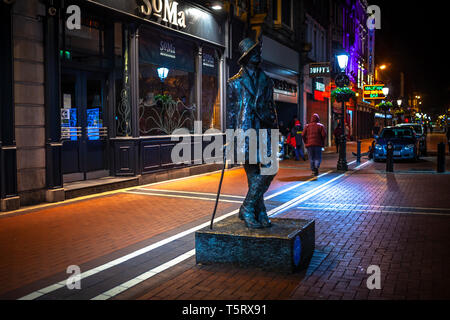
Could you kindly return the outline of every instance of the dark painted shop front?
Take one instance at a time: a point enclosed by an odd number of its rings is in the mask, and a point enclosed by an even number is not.
[[[48,93],[54,113],[50,122],[52,143],[47,149],[47,158],[55,161],[46,165],[54,188],[62,187],[65,183],[111,176],[134,176],[181,167],[172,163],[171,152],[176,142],[171,141],[170,134],[177,128],[187,128],[193,134],[202,134],[210,128],[222,130],[224,71],[224,31],[220,19],[207,9],[186,1],[142,1],[97,0],[93,1],[66,1],[60,12],[64,13],[69,5],[76,4],[81,8],[81,29],[70,30],[65,24],[69,15],[55,16],[46,27],[47,68],[53,71],[46,80],[54,90]],[[202,127],[194,131],[195,121],[202,121]]]

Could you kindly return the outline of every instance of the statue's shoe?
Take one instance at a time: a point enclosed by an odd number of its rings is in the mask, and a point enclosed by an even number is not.
[[[242,206],[239,211],[239,212],[238,216],[240,220],[244,220],[243,210],[244,211],[243,207]]]
[[[261,211],[260,212],[258,218],[259,223],[264,227],[262,228],[268,228],[272,226],[271,222],[267,214],[266,210],[262,210],[258,207],[257,209]],[[243,212],[244,211],[243,207],[241,207],[238,215],[239,219],[245,221]]]
[[[244,214],[244,220],[247,228],[252,229],[262,229],[264,228],[262,224],[257,221],[254,217],[246,217]]]
[[[262,211],[260,211],[258,218],[259,223],[264,227],[262,228],[269,228],[273,225],[272,224],[268,216],[266,211],[264,210]]]
[[[262,224],[255,219],[254,210],[249,210],[249,209],[244,207],[242,214],[244,220],[247,228],[252,229],[260,229],[264,228]]]

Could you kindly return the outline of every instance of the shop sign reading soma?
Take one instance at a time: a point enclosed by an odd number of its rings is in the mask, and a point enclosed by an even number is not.
[[[203,6],[192,1],[176,0],[83,0],[102,8],[105,16],[114,11],[114,18],[127,16],[138,21],[140,25],[147,23],[162,26],[171,30],[195,37],[202,40],[207,41],[215,45],[225,46],[225,39],[224,24],[220,17],[208,11]],[[86,10],[82,6],[80,11]]]
[[[178,9],[178,2],[174,1],[164,0],[141,0],[142,4],[139,8],[141,14],[147,17],[155,17],[160,19],[164,22],[169,23],[172,25],[181,27],[182,28],[186,28],[186,15],[184,11]]]

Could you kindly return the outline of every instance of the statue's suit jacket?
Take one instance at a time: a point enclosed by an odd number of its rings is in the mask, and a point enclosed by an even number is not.
[[[273,81],[261,70],[255,74],[257,81],[252,78],[246,70],[242,68],[237,75],[231,78],[228,82],[227,96],[228,100],[227,109],[227,129],[241,129],[245,132],[249,129],[255,129],[257,134],[260,129],[278,129],[278,122],[275,104],[273,98]],[[249,145],[245,143],[245,149],[240,151],[245,153],[245,158],[248,162]],[[270,130],[267,142],[267,149],[270,153],[271,148],[270,141]],[[258,163],[260,162],[259,153],[259,138],[258,141]],[[268,156],[272,155],[268,152]]]

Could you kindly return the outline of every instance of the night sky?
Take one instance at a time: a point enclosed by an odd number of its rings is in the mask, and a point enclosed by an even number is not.
[[[400,94],[400,72],[405,72],[406,92],[413,90],[421,92],[424,96],[424,111],[429,114],[442,114],[450,105],[449,59],[450,41],[450,20],[449,15],[442,1],[416,1],[394,0],[372,0],[369,4],[377,4],[381,9],[382,21],[381,30],[376,30],[376,64],[390,64],[389,70],[384,71],[391,80],[391,85],[394,101]]]

